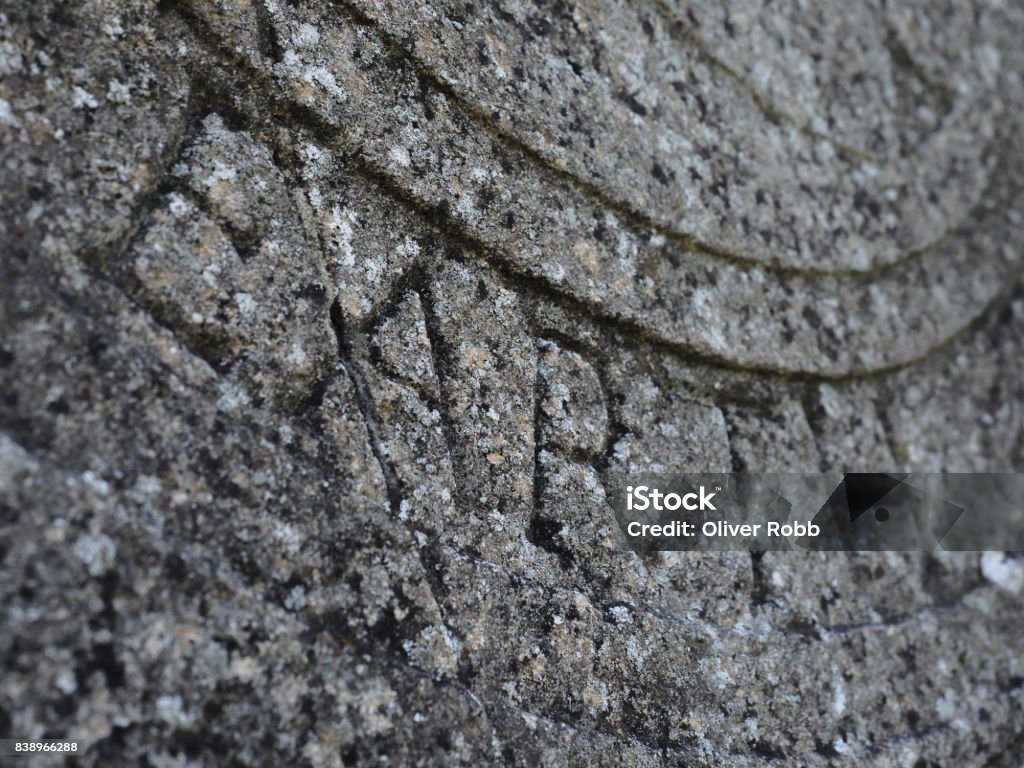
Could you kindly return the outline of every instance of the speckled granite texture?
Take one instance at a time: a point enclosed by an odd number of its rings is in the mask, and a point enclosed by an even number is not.
[[[1020,766],[1024,749],[1024,561],[1011,554],[634,554],[620,550],[603,483],[612,471],[1023,470],[1024,194],[1024,6],[1008,0],[633,1],[265,0],[0,0],[0,737],[79,739],[78,766],[901,766]]]

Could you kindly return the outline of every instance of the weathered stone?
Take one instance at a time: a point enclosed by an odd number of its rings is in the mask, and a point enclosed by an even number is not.
[[[542,342],[538,373],[539,384],[538,401],[540,412],[536,417],[540,422],[542,440],[563,451],[598,457],[603,452],[607,438],[607,406],[604,400],[602,384],[592,366],[577,353],[561,349],[555,342]]]
[[[407,382],[422,390],[425,395],[436,401],[440,398],[436,374],[433,365],[433,353],[419,296],[414,292],[408,292],[399,302],[381,321],[371,340],[371,353],[376,355],[381,364],[390,375]]]
[[[80,765],[844,765],[1014,765],[1023,745],[1020,553],[630,552],[608,504],[609,480],[622,471],[1024,471],[1021,250],[1023,10],[1014,3],[581,3],[190,0],[0,3],[0,679],[0,737],[78,739]],[[965,478],[958,493],[990,491]]]

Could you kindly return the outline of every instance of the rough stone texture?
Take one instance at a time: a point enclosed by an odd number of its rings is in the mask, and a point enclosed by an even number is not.
[[[356,0],[0,1],[0,736],[76,738],[85,750],[68,764],[92,766],[587,765],[742,765],[1017,766],[1024,751],[1024,565],[1014,554],[665,553],[641,558],[623,550],[604,492],[608,472],[650,470],[1024,470],[1022,253],[1024,10],[1015,2],[710,2],[484,3]]]

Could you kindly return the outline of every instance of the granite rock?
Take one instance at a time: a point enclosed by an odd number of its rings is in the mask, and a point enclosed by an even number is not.
[[[1016,3],[913,0],[904,3],[516,2],[154,0],[0,3],[0,737],[77,739],[80,766],[608,765],[1015,766],[1024,748],[1024,610],[1020,553],[650,553],[625,550],[608,501],[608,478],[620,471],[1024,471],[1024,287],[1021,283],[1024,173],[1024,11]]]

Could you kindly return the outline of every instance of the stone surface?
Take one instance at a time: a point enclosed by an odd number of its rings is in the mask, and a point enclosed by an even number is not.
[[[1022,228],[1024,13],[1017,3],[915,0],[907,3],[511,2],[148,0],[0,3],[0,737],[78,739],[81,766],[609,765],[1016,766],[1024,749],[1024,581],[1019,553],[631,553],[622,548],[604,484],[619,471],[1024,471]]]

